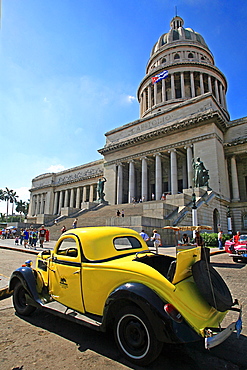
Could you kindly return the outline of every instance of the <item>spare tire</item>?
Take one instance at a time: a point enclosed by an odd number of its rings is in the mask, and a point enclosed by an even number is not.
[[[223,279],[215,269],[209,264],[205,260],[200,260],[195,263],[192,267],[192,273],[196,284],[200,292],[204,298],[209,304],[209,305],[222,312],[229,310],[232,307],[233,303],[232,297],[229,289]]]

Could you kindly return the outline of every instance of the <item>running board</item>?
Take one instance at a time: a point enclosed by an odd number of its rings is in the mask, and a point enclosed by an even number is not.
[[[40,307],[44,310],[50,313],[60,317],[80,324],[94,329],[98,331],[103,331],[102,324],[102,317],[97,315],[87,314],[88,313],[83,314],[79,312],[69,308],[66,306],[54,300],[45,304],[40,302],[42,304],[35,304],[36,307]],[[35,302],[27,295],[26,294],[27,302],[28,303],[32,304]]]

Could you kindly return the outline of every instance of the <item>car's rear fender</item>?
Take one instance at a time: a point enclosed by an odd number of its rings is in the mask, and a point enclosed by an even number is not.
[[[13,272],[10,279],[9,287],[9,291],[12,291],[18,281],[21,281],[23,286],[26,290],[31,299],[39,305],[43,305],[39,297],[36,286],[36,281],[32,268],[28,267],[20,267]]]
[[[112,323],[112,319],[115,315],[123,306],[129,305],[133,304],[141,308],[149,320],[152,324],[158,340],[169,343],[177,343],[181,342],[194,341],[199,339],[199,337],[189,325],[183,320],[182,323],[177,323],[171,319],[165,311],[163,306],[168,302],[164,302],[153,290],[141,283],[127,283],[120,286],[111,293],[106,302],[103,317],[103,327],[107,325],[108,322]]]

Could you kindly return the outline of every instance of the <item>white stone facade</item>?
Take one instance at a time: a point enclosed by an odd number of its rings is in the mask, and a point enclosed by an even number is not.
[[[183,19],[177,16],[170,22],[170,31],[162,35],[152,49],[150,58],[147,64],[146,73],[138,88],[137,94],[140,105],[140,118],[106,133],[106,145],[98,151],[102,154],[103,159],[58,173],[40,175],[32,180],[31,199],[29,218],[37,221],[45,215],[51,218],[61,214],[69,214],[82,208],[87,203],[95,203],[97,199],[96,187],[98,179],[103,176],[108,180],[105,184],[105,200],[111,205],[129,203],[134,200],[146,202],[163,200],[167,207],[162,207],[164,219],[169,205],[177,206],[179,216],[177,222],[191,222],[191,210],[187,220],[182,214],[189,205],[192,192],[196,192],[198,204],[198,218],[200,223],[211,225],[216,232],[221,227],[224,232],[228,232],[227,219],[232,218],[233,231],[239,230],[247,233],[247,117],[231,122],[226,103],[227,82],[225,76],[214,64],[214,58],[202,36],[191,29],[183,28]],[[195,188],[193,182],[193,160],[200,157],[209,173],[209,189],[200,190]],[[168,77],[154,84],[151,78],[164,71],[168,70]],[[152,218],[156,211],[152,208],[149,212]],[[144,216],[148,216],[147,206]]]

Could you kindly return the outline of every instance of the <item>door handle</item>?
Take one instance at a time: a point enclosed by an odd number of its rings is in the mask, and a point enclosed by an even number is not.
[[[78,271],[73,272],[73,274],[79,274],[80,272],[80,270],[76,270]]]

